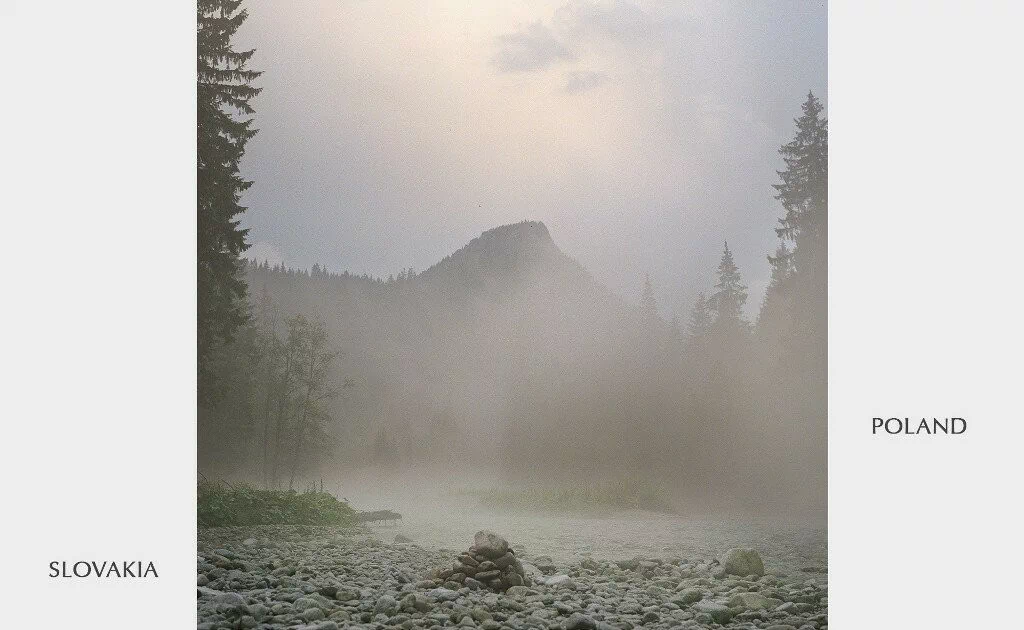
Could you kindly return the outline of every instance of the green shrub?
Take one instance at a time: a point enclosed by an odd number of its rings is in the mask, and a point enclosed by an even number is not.
[[[329,493],[321,492],[303,492],[258,489],[245,485],[230,485],[225,483],[202,481],[198,487],[198,523],[200,527],[270,525],[313,525],[350,526],[355,524],[355,510]]]

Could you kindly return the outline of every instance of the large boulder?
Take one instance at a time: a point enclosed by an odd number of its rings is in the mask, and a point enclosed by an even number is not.
[[[759,576],[764,576],[764,566],[761,558],[756,550],[749,548],[733,548],[728,550],[722,560],[722,567],[727,574],[742,576],[754,575]]]
[[[474,535],[474,547],[477,553],[489,558],[499,558],[509,551],[509,546],[507,541],[499,535],[489,530],[481,530]]]

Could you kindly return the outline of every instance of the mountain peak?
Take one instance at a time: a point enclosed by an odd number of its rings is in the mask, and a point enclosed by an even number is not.
[[[524,221],[518,223],[503,225],[487,230],[460,249],[424,272],[423,276],[427,278],[455,273],[463,277],[523,277],[538,270],[552,271],[577,265],[563,254],[552,239],[545,224],[539,221]]]
[[[523,221],[518,223],[502,225],[483,232],[479,238],[484,239],[495,238],[499,239],[520,240],[530,240],[549,241],[553,242],[547,229],[544,223],[540,221]]]

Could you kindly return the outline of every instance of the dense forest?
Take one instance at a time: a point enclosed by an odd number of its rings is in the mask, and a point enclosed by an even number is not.
[[[483,469],[515,480],[546,476],[568,479],[637,475],[669,482],[682,500],[714,503],[719,497],[758,510],[824,509],[826,486],[826,366],[827,124],[820,101],[808,94],[791,141],[780,148],[782,166],[773,195],[779,205],[778,248],[768,256],[772,280],[764,296],[750,296],[727,241],[716,264],[716,284],[707,287],[684,322],[662,318],[649,279],[638,282],[636,303],[608,291],[558,246],[542,222],[530,221],[491,229],[425,271],[404,270],[387,280],[328,271],[319,265],[302,271],[245,259],[247,234],[239,225],[242,195],[249,184],[239,173],[239,160],[254,132],[250,103],[259,74],[245,67],[252,52],[234,52],[229,39],[246,17],[238,1],[199,2],[199,468],[208,476],[243,479],[272,488],[294,488],[309,478],[369,466],[384,470],[431,469],[469,477]],[[747,320],[747,302],[761,298],[757,318]]]

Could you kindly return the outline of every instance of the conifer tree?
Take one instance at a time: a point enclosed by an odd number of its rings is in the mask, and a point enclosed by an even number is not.
[[[710,306],[714,313],[714,326],[720,330],[735,330],[746,329],[747,325],[743,315],[743,308],[747,298],[747,287],[743,284],[738,268],[735,263],[731,252],[726,241],[721,260],[717,270],[718,280],[715,286],[716,290],[710,298]]]
[[[796,121],[796,133],[792,140],[780,148],[786,168],[778,173],[781,183],[773,186],[785,212],[776,231],[781,242],[776,254],[768,257],[772,270],[772,277],[759,318],[759,332],[764,338],[783,343],[782,349],[805,364],[812,353],[818,357],[817,363],[823,362],[826,330],[827,260],[827,120],[822,115],[824,106],[810,92]],[[820,365],[808,369],[822,369]]]
[[[785,264],[799,273],[807,271],[806,267],[815,263],[826,240],[828,195],[827,120],[822,117],[823,106],[813,93],[808,93],[807,99],[802,106],[802,115],[795,120],[797,131],[793,139],[779,149],[787,169],[777,172],[782,182],[773,186],[776,191],[775,198],[780,201],[785,211],[776,232],[780,239],[795,243],[792,251],[784,258],[773,260],[773,266]]]
[[[242,0],[199,0],[197,8],[197,123],[197,177],[198,313],[197,322],[200,389],[202,395],[204,379],[210,375],[205,362],[216,347],[231,340],[238,329],[248,321],[245,284],[241,276],[239,255],[247,249],[246,230],[240,228],[237,216],[246,210],[240,203],[241,195],[252,184],[240,175],[239,166],[247,142],[257,131],[251,127],[253,110],[248,102],[261,91],[250,84],[261,73],[245,68],[254,51],[235,52],[231,39],[248,15],[240,6]]]

